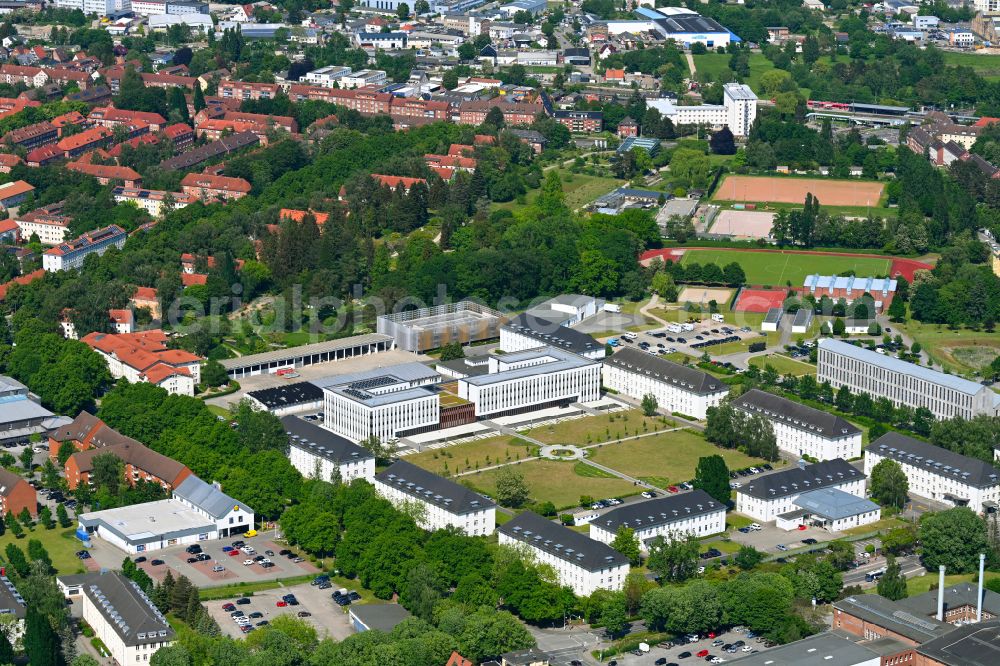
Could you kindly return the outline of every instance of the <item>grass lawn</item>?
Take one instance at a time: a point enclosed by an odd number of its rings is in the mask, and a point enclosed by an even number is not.
[[[816,373],[816,367],[808,363],[802,362],[782,354],[773,354],[775,355],[760,356],[754,357],[749,360],[750,364],[758,367],[764,369],[766,365],[770,365],[781,375],[791,374],[795,376],[802,376]]]
[[[722,456],[730,469],[739,469],[760,464],[764,461],[744,455],[739,451],[722,449],[708,442],[700,435],[688,430],[679,430],[604,446],[590,450],[589,458],[596,462],[621,472],[641,479],[661,487],[686,481],[694,477],[697,464],[700,457],[717,454]]]
[[[75,527],[66,529],[59,528],[58,524],[54,529],[48,530],[37,524],[32,531],[25,530],[25,536],[20,539],[15,538],[8,529],[0,539],[0,553],[3,553],[9,543],[14,543],[27,554],[28,540],[33,539],[40,541],[47,551],[58,574],[62,575],[87,572],[81,560],[75,556],[75,552],[83,549],[81,542],[75,536]]]
[[[875,522],[857,527],[844,530],[843,535],[852,536],[867,534],[877,531],[881,532],[900,527],[904,527],[911,524],[896,517],[888,517]]]
[[[568,170],[560,168],[556,170],[562,181],[567,206],[573,210],[580,208],[626,183],[625,181],[609,177],[600,177],[583,174],[573,174]],[[497,208],[504,208],[516,210],[530,204],[537,198],[539,190],[529,190],[525,196],[526,204],[520,204],[515,201],[497,204]]]
[[[706,550],[710,548],[715,548],[725,554],[733,554],[739,552],[741,544],[732,541],[718,540],[713,540],[715,541],[703,542],[699,548]]]
[[[913,596],[925,593],[931,590],[931,585],[936,585],[939,579],[939,574],[935,572],[907,579],[907,587],[909,596]],[[964,582],[973,582],[976,578],[976,574],[964,574],[946,575],[945,580],[946,586],[950,586]],[[1000,573],[996,572],[986,571],[984,574],[984,581],[988,581],[992,579],[1000,577]],[[870,592],[876,591],[873,587]]]
[[[641,489],[622,479],[587,476],[580,476],[576,471],[576,463],[546,460],[532,460],[515,465],[514,469],[523,474],[530,498],[538,502],[550,501],[559,509],[563,509],[578,506],[582,495],[587,495],[596,498],[622,497],[639,493]],[[469,485],[474,489],[492,496],[496,495],[496,480],[497,470],[490,470],[456,478],[461,483]],[[588,466],[589,471],[595,469]]]
[[[629,410],[606,415],[583,417],[543,426],[526,431],[524,435],[549,444],[557,444],[562,443],[580,445],[603,442],[646,432],[651,432],[673,426],[673,420],[665,417],[643,417],[641,410]]]
[[[990,80],[1000,80],[1000,55],[984,54],[976,52],[941,52],[944,57],[944,62],[948,65],[970,67],[976,71],[980,76]]]
[[[766,332],[766,335],[757,335],[741,339],[740,341],[726,343],[705,348],[699,351],[706,351],[713,357],[749,351],[750,344],[765,341],[768,346],[776,345],[780,342],[781,332]],[[738,320],[736,325],[749,325]]]
[[[207,404],[207,409],[214,415],[223,417],[228,418],[230,414],[228,410],[222,407],[215,405],[211,404]]]
[[[739,529],[751,525],[754,521],[749,517],[731,512],[728,512],[726,518],[726,529],[729,530]]]
[[[810,274],[837,275],[852,269],[859,275],[887,275],[890,269],[891,258],[872,258],[814,255],[786,252],[745,252],[736,249],[694,250],[685,252],[682,261],[685,265],[693,262],[701,264],[714,263],[721,267],[733,262],[740,263],[750,284],[781,286],[789,282],[796,286],[801,285],[804,278]]]
[[[731,76],[729,68],[730,54],[707,53],[707,54],[693,56],[697,72],[716,80],[729,81]],[[751,53],[749,62],[750,68],[750,75],[746,82],[757,94],[761,93],[760,78],[766,72],[775,67],[762,53]]]
[[[406,461],[441,475],[455,474],[491,466],[503,462],[518,460],[535,455],[537,447],[518,442],[512,437],[500,436],[409,455],[405,457]]]
[[[966,374],[978,373],[1000,353],[1000,332],[990,333],[965,329],[952,330],[945,325],[933,324],[924,324],[910,319],[906,324],[900,325],[894,323],[893,327],[903,329],[916,341],[920,343],[924,351],[938,363],[954,372]]]

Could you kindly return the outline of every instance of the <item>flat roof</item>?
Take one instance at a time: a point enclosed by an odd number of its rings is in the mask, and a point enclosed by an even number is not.
[[[960,608],[966,606],[976,606],[978,597],[978,585],[966,582],[946,587],[944,594],[945,609]],[[932,615],[936,613],[937,605],[937,591],[933,590],[926,593],[902,599],[897,602],[900,606],[916,614],[923,615]],[[1000,594],[984,587],[983,592],[983,611],[1000,618]]]
[[[495,508],[496,504],[491,500],[453,481],[432,473],[404,460],[399,460],[375,477],[377,481],[393,487],[421,501],[430,503],[442,508],[448,512],[459,515]]]
[[[736,491],[760,499],[768,500],[780,498],[822,488],[839,485],[856,480],[864,480],[864,474],[840,457],[830,460],[803,466],[794,466],[785,470],[757,476]]]
[[[390,342],[394,339],[390,336],[374,333],[369,333],[316,343],[244,356],[236,358],[224,359],[220,361],[224,368],[229,371],[250,366],[290,360],[299,357],[345,349],[357,346],[385,342]]]
[[[970,624],[958,627],[949,633],[926,643],[917,648],[917,652],[947,666],[994,666],[1000,662],[1000,621],[992,620],[976,624]]]
[[[382,631],[386,633],[390,632],[399,624],[412,616],[404,607],[398,604],[362,604],[360,605],[352,605],[349,613],[370,630]]]
[[[815,434],[826,439],[837,439],[859,435],[862,431],[841,417],[759,389],[751,389],[732,402],[734,406],[752,414],[759,414],[770,420],[779,421],[790,427]]]
[[[936,371],[926,367],[900,360],[888,355],[882,355],[859,346],[831,338],[821,338],[818,343],[819,349],[843,355],[893,371],[912,376],[971,395],[975,395],[981,391],[990,389],[977,383],[952,374],[948,374]]]
[[[269,410],[321,401],[323,397],[323,390],[310,381],[303,381],[270,388],[262,389],[248,392],[246,396],[256,400]]]
[[[338,465],[347,462],[358,462],[375,459],[369,451],[326,429],[296,416],[285,416],[280,420],[289,438],[289,446],[301,449]]]
[[[572,564],[590,571],[596,571],[628,564],[629,559],[608,545],[545,518],[531,511],[525,511],[508,522],[498,527],[497,531]]]
[[[952,625],[939,621],[932,615],[917,614],[902,608],[898,603],[874,593],[870,594],[850,596],[834,602],[834,608],[865,621],[890,630],[894,633],[919,643],[933,639],[951,631]]]
[[[173,538],[214,531],[217,527],[215,522],[199,514],[179,501],[171,499],[157,501],[85,513],[78,516],[79,523],[85,527],[100,527],[109,531],[131,545],[143,544]]]
[[[460,380],[475,386],[482,386],[500,383],[516,379],[541,375],[594,365],[596,361],[585,358],[554,347],[541,347],[541,348],[497,356],[501,362],[519,362],[550,357],[549,361],[527,366],[474,376],[467,377]]]
[[[703,490],[697,489],[692,491],[620,506],[600,516],[590,523],[615,534],[620,526],[628,527],[638,532],[692,517],[726,510],[726,506],[715,500]]]
[[[638,350],[632,347],[625,347],[604,359],[604,365],[619,368],[625,371],[650,377],[688,392],[703,395],[729,391],[729,386],[721,380],[698,369],[685,366]]]
[[[996,486],[1000,481],[1000,470],[988,463],[895,432],[889,432],[870,444],[867,450],[881,456],[928,471],[936,475],[953,479],[970,486],[982,488]]]
[[[879,654],[842,636],[828,632],[823,632],[807,638],[734,660],[730,663],[742,666],[853,666],[879,659]]]
[[[800,494],[792,503],[814,515],[818,515],[829,520],[838,520],[879,510],[879,506],[870,500],[845,492],[836,488],[823,488]]]

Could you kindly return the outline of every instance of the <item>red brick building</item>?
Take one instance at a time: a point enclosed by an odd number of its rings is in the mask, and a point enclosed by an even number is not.
[[[73,159],[85,153],[108,145],[112,137],[112,131],[106,127],[98,126],[77,134],[61,139],[56,145],[67,159]]]
[[[94,107],[88,116],[89,122],[97,126],[108,128],[113,128],[119,125],[138,126],[145,124],[150,132],[158,132],[166,126],[166,121],[160,114],[150,112],[133,111],[118,109],[110,105],[106,107]]]
[[[128,167],[91,164],[80,162],[71,162],[65,165],[67,169],[95,177],[103,186],[111,183],[124,185],[129,188],[141,187],[142,175]]]
[[[637,122],[630,117],[626,117],[618,124],[617,133],[620,138],[637,137],[639,134],[639,126]]]
[[[462,103],[459,107],[459,124],[479,125],[483,123],[491,109],[495,107],[499,108],[507,125],[531,125],[538,114],[544,114],[544,106],[540,103],[517,103],[502,101],[497,99],[479,100]]]
[[[32,517],[37,517],[37,496],[35,488],[18,475],[4,468],[0,468],[0,514],[6,516],[9,512],[18,515],[26,508]]]
[[[239,199],[250,193],[251,189],[250,183],[243,179],[223,176],[204,174],[187,174],[181,182],[181,186],[184,193],[198,197],[204,201],[217,200],[232,200]]]

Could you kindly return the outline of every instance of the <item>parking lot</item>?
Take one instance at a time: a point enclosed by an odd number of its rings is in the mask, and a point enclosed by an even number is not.
[[[132,555],[132,559],[156,581],[161,581],[169,569],[174,577],[185,575],[198,587],[209,587],[239,582],[255,582],[315,573],[319,570],[307,561],[295,562],[279,553],[287,547],[260,536],[243,540],[255,550],[251,555],[241,551],[231,556],[222,548],[232,548],[232,543],[238,538],[200,542],[201,551],[210,558],[199,562],[189,563],[188,559],[197,556],[186,552],[186,546],[179,546]],[[103,567],[120,568],[124,553],[101,539],[93,539],[92,558]],[[274,566],[265,568],[259,564],[244,565],[245,561],[258,556],[269,559]],[[275,555],[268,555],[268,550]]]
[[[301,618],[316,628],[319,637],[328,636],[339,641],[354,633],[348,617],[348,607],[341,608],[331,600],[331,589],[322,590],[315,586],[306,583],[289,587],[283,587],[257,592],[247,596],[205,602],[206,607],[226,634],[235,638],[245,636],[244,632],[231,616],[231,611],[223,609],[229,604],[242,613],[255,628],[262,622],[269,623],[279,616],[284,615]],[[290,594],[296,598],[297,605],[278,606],[278,602],[285,603],[283,597]],[[236,602],[245,598],[244,604]]]
[[[667,664],[679,665],[685,663],[709,663],[712,657],[718,658],[718,663],[729,662],[756,652],[768,649],[759,637],[750,637],[743,631],[730,630],[713,638],[703,637],[692,643],[679,644],[671,647],[650,646],[650,651],[642,655],[629,654],[621,655],[615,658],[618,666],[653,666]],[[722,649],[727,645],[732,646],[740,642],[744,643],[735,648],[735,652],[727,652]],[[744,651],[748,646],[749,650]]]
[[[671,328],[684,327],[679,331],[660,328],[642,332],[625,334],[618,338],[618,346],[633,346],[652,353],[665,354],[677,352],[699,357],[706,351],[711,354],[714,347],[725,343],[761,337],[760,333],[754,331],[749,327],[739,327],[710,319],[700,321],[671,324]]]

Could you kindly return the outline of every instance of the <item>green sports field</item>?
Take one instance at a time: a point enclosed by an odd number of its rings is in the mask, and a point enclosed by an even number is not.
[[[741,265],[750,284],[780,286],[790,282],[794,286],[800,286],[805,277],[811,274],[836,275],[853,270],[859,276],[875,276],[888,275],[891,267],[891,258],[871,258],[831,255],[804,254],[791,252],[753,252],[721,249],[717,250],[690,250],[683,254],[682,265],[693,263],[705,264],[714,263],[721,267],[735,261]]]

